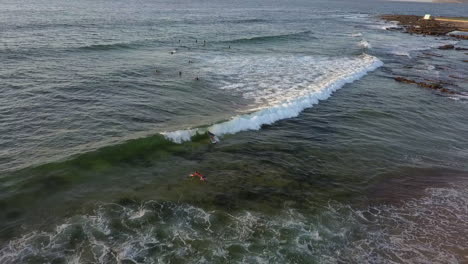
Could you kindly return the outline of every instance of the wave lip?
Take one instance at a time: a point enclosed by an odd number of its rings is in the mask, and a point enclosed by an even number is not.
[[[236,116],[228,121],[215,124],[205,128],[198,128],[162,133],[166,138],[174,142],[179,143],[190,140],[193,136],[210,131],[220,136],[228,134],[234,134],[242,131],[253,130],[258,130],[264,125],[272,124],[280,120],[298,116],[304,109],[309,108],[316,104],[321,100],[324,100],[330,97],[332,93],[342,87],[347,83],[351,83],[361,78],[369,72],[374,70],[383,65],[382,61],[375,57],[365,54],[360,57],[363,63],[360,67],[355,67],[344,72],[336,74],[331,77],[313,85],[319,87],[319,89],[311,89],[309,93],[295,98],[289,99],[275,105],[248,114]]]

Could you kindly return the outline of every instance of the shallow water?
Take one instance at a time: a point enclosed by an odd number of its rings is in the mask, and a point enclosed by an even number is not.
[[[1,88],[0,109],[0,263],[226,263],[428,263],[462,263],[467,261],[468,214],[466,188],[468,149],[467,84],[466,55],[460,51],[442,51],[434,48],[449,43],[467,47],[466,41],[408,35],[384,29],[396,25],[380,21],[373,15],[384,13],[429,13],[450,16],[463,16],[463,5],[380,2],[347,3],[342,1],[297,2],[290,4],[259,2],[137,2],[2,2]],[[446,94],[393,81],[394,75],[411,78],[438,79],[457,94]],[[187,177],[191,172],[200,171],[209,179],[205,183]],[[219,135],[221,143],[209,144],[207,129]]]

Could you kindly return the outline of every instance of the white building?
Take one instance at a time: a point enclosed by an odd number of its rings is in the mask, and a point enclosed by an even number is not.
[[[433,19],[431,15],[430,14],[426,14],[423,19],[426,20],[432,20]]]

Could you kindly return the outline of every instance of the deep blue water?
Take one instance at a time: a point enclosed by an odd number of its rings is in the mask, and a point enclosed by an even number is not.
[[[466,5],[409,3],[382,1],[169,1],[3,1],[0,6],[0,263],[389,263],[462,263],[466,261],[468,220],[466,184],[468,151],[467,56],[463,51],[442,51],[435,48],[446,43],[466,48],[467,42],[441,37],[423,37],[385,29],[396,25],[379,20],[377,14],[430,14],[448,16],[466,16]],[[393,81],[394,76],[439,81],[456,94],[443,93]],[[186,176],[200,170],[209,180],[203,183]],[[220,136],[220,143],[209,145],[208,130]]]

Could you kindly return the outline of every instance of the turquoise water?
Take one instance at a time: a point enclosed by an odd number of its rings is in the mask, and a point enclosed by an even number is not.
[[[435,47],[452,43],[466,48],[466,41],[409,35],[384,29],[396,26],[374,17],[382,13],[431,14],[462,17],[465,5],[376,2],[321,1],[285,3],[257,2],[125,2],[121,1],[39,2],[2,2],[1,15],[0,75],[2,96],[0,100],[0,263],[416,263],[466,263],[468,219],[466,184],[468,151],[467,83],[466,54],[461,51],[439,51]],[[447,94],[393,81],[394,76],[441,81],[456,94]],[[197,170],[209,179],[204,183],[187,176]],[[217,133],[222,142],[210,145],[207,130]]]

